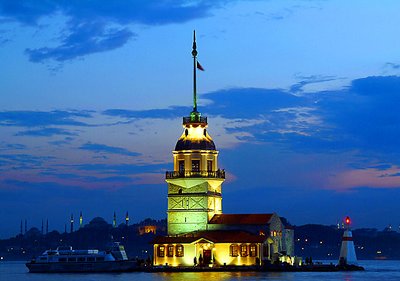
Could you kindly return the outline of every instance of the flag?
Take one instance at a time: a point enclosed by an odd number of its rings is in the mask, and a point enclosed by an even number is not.
[[[197,65],[197,69],[202,70],[200,71],[204,71],[204,69],[200,64],[198,61],[196,61]]]

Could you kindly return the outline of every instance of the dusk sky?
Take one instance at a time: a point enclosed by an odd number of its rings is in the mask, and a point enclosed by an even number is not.
[[[191,52],[193,29],[197,34],[198,60],[206,71],[198,73],[199,111],[208,118],[208,130],[220,152],[218,165],[227,171],[227,179],[223,185],[223,213],[277,213],[296,225],[315,223],[331,225],[349,214],[353,219],[353,228],[374,227],[381,229],[390,224],[397,228],[400,223],[400,1],[324,1],[132,0],[94,1],[84,0],[0,0],[0,219],[0,239],[19,233],[20,221],[27,219],[29,227],[40,227],[42,220],[49,219],[50,230],[63,231],[71,213],[77,218],[82,210],[85,223],[98,215],[111,222],[114,210],[120,224],[128,210],[133,223],[148,218],[166,218],[167,200],[167,185],[164,180],[166,170],[172,170],[172,151],[182,131],[182,117],[190,114],[192,103],[192,61]]]

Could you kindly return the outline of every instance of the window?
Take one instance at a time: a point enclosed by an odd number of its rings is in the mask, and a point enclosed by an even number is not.
[[[103,257],[98,257],[97,256],[96,261],[103,261],[106,259]]]
[[[66,262],[68,260],[65,258],[59,258],[59,262]]]
[[[239,248],[237,244],[234,244],[230,245],[230,256],[235,257],[237,257],[239,254]]]
[[[184,255],[184,249],[183,245],[176,245],[176,257],[183,257]]]
[[[248,256],[248,248],[246,244],[242,244],[240,247],[240,253],[242,257],[244,257]]]
[[[87,257],[87,261],[90,262],[96,261],[95,260],[95,258],[93,257]]]
[[[257,245],[255,244],[251,244],[249,248],[250,248],[250,257],[256,257],[257,255]]]
[[[185,168],[185,161],[183,160],[179,160],[178,163],[178,168],[179,172],[184,172]]]
[[[167,248],[167,257],[173,257],[174,251],[174,246],[172,245],[168,245]]]
[[[211,160],[207,160],[207,171],[209,172],[213,171],[213,161]]]
[[[76,258],[68,258],[68,262],[76,262]]]
[[[159,247],[158,245],[157,253],[158,257],[164,257],[165,255],[165,247],[164,245],[160,245]]]
[[[200,170],[200,160],[192,160],[192,171],[195,172],[199,172]]]
[[[78,257],[78,262],[84,262],[85,261],[85,257]]]

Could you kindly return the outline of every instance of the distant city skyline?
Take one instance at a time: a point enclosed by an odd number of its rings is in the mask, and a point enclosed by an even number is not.
[[[355,227],[397,227],[400,223],[400,163],[399,159],[400,117],[398,110],[400,96],[399,3],[395,1],[245,1],[208,0],[190,1],[98,1],[14,1],[0,0],[0,58],[3,71],[0,77],[0,214],[2,221],[0,239],[19,234],[21,219],[40,229],[42,220],[49,219],[50,229],[63,230],[73,212],[76,223],[81,210],[86,218],[102,217],[112,222],[114,210],[123,222],[127,210],[132,223],[148,218],[161,219],[166,218],[167,190],[165,171],[172,170],[172,151],[182,131],[182,118],[190,113],[192,105],[192,31],[196,29],[198,58],[205,71],[198,74],[199,111],[208,118],[208,131],[220,152],[218,165],[226,170],[227,179],[223,187],[223,208],[225,213],[267,213],[275,211],[296,225],[311,223],[333,225],[347,215],[351,216]]]

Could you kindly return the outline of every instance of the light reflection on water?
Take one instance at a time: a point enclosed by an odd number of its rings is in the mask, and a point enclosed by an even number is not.
[[[125,281],[232,281],[236,280],[247,281],[254,280],[259,281],[264,280],[273,281],[277,280],[294,281],[302,280],[303,281],[335,281],[339,280],[348,281],[367,281],[371,280],[388,281],[396,281],[400,280],[400,261],[360,261],[360,265],[365,267],[367,271],[361,272],[284,272],[280,273],[266,272],[259,273],[253,272],[194,272],[172,273],[137,273],[101,274],[29,274],[23,262],[0,262],[0,281],[54,281],[52,280],[67,281],[83,280],[92,281],[106,281],[110,280]]]

